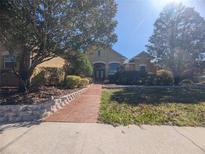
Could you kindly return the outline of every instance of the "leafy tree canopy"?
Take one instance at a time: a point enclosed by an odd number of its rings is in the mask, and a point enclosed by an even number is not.
[[[192,8],[186,7],[181,4],[172,3],[174,4],[167,5],[161,13],[159,17],[156,21],[154,25],[154,34],[150,37],[149,42],[147,46],[148,52],[155,57],[156,62],[162,67],[171,70],[175,76],[181,76],[184,71],[188,69],[192,69],[196,68],[199,63],[199,54],[205,51],[205,22],[204,18],[200,16],[201,15]]]
[[[89,46],[93,44],[104,44],[108,46],[112,45],[117,39],[114,29],[117,23],[114,19],[117,9],[116,4],[114,0],[84,0],[86,1],[78,0],[2,0],[0,4],[0,41],[11,53],[15,52],[17,47],[21,49],[21,52],[19,52],[18,57],[20,63],[19,68],[14,71],[15,73],[24,84],[24,87],[29,85],[29,80],[35,67],[39,64],[56,56],[65,52],[75,51],[79,51],[83,52]]]

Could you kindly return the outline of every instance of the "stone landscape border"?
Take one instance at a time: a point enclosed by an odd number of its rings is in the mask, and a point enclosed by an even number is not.
[[[25,122],[28,121],[37,121],[42,120],[51,115],[60,109],[64,108],[62,107],[68,104],[72,101],[78,96],[82,93],[86,91],[88,87],[87,87],[77,91],[61,97],[57,99],[55,99],[51,98],[51,99],[44,103],[33,105],[0,105],[0,124],[3,123]]]

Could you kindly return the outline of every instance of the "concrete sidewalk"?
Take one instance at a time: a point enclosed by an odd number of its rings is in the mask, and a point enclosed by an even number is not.
[[[24,124],[24,127],[20,124],[12,125],[4,125],[0,126],[1,129],[0,134],[0,154],[22,154],[26,153],[33,154],[156,154],[201,154],[205,153],[205,128],[178,127],[164,126],[148,126],[146,125],[141,127],[133,125],[125,127],[124,126],[114,127],[109,125],[90,123],[86,123],[82,124],[78,123],[43,123],[36,125]]]

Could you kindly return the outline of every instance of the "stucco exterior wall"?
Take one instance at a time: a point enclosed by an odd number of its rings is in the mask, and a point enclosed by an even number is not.
[[[91,62],[92,64],[93,62],[93,65],[97,63],[101,63],[105,64],[105,75],[106,79],[108,77],[109,65],[109,64],[114,63],[119,63],[117,64],[123,65],[124,62],[127,58],[121,55],[112,49],[110,48],[102,49],[98,49],[94,47],[91,48],[86,51],[86,54],[88,58]],[[100,56],[99,54],[98,52],[100,52]]]
[[[149,73],[153,73],[155,74],[157,70],[157,68],[155,64],[151,62],[153,58],[152,56],[147,53],[147,52],[144,51],[140,53],[136,56],[132,58],[129,62],[124,65],[125,70],[128,71],[139,71],[142,65],[143,66],[144,66],[147,72]]]
[[[124,64],[123,67],[125,71],[131,71],[136,70],[136,68],[135,63],[126,63],[128,64]]]
[[[112,63],[111,62],[123,63],[125,61],[126,57],[123,56],[118,53],[112,49],[111,48],[103,49],[97,49],[93,47],[94,48],[90,48],[86,53],[86,54],[90,60],[90,61],[94,63],[97,62],[101,62],[110,63],[108,62]],[[98,52],[99,50],[101,54],[99,57]]]
[[[152,60],[150,58],[144,57],[138,57],[140,58],[136,58],[133,62],[135,65],[135,70],[139,70],[141,65],[145,65],[146,67],[146,71],[152,73],[156,73],[156,68],[154,64],[150,62]]]

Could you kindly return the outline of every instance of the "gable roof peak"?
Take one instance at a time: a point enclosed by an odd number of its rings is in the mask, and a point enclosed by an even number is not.
[[[148,52],[144,51],[140,52],[137,56],[136,54],[136,57],[145,56],[151,56],[152,57]]]
[[[123,55],[112,48],[110,48],[111,50],[120,56],[125,59],[129,59]]]
[[[143,51],[141,52],[129,60],[131,61],[138,58],[146,56],[147,57],[151,59],[155,58],[148,53],[149,52]]]

